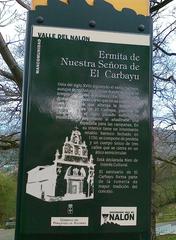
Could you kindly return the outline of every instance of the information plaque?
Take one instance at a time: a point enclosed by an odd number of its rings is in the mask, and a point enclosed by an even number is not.
[[[96,24],[97,20],[93,21],[87,29],[69,24],[49,24],[42,15],[49,6],[39,7],[31,15],[29,19],[29,26],[27,54],[26,73],[24,101],[23,129],[19,181],[17,219],[16,240],[22,240],[87,239],[91,237],[95,239],[127,240],[150,239],[151,177],[151,84],[150,80],[151,59],[150,34],[143,29],[144,25],[139,26],[138,32],[122,31],[92,27],[91,24]],[[64,12],[70,7],[63,4]],[[100,7],[104,6],[104,1],[100,1]],[[97,7],[96,12],[102,9]]]

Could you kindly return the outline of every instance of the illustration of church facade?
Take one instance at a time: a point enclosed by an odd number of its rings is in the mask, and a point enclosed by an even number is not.
[[[88,155],[88,149],[85,141],[82,141],[82,137],[80,131],[77,129],[73,130],[70,138],[66,137],[62,150],[62,155],[60,155],[58,148],[55,154],[55,158],[52,165],[46,166],[38,166],[34,168],[27,172],[28,175],[26,187],[26,193],[27,193],[35,197],[48,202],[63,201],[77,200],[92,199],[94,198],[94,170],[95,166],[92,155]]]

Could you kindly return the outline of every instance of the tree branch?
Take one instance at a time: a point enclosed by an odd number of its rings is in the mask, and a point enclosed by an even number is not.
[[[169,56],[176,56],[176,53],[170,53],[165,50],[156,43],[153,43],[154,46],[160,50],[165,54]]]
[[[6,63],[10,70],[13,76],[13,79],[15,83],[16,83],[20,90],[20,91],[22,90],[23,74],[22,70],[21,69],[18,65],[18,64],[8,48],[6,43],[1,33],[0,34],[0,52],[2,56],[2,57]]]
[[[159,10],[170,3],[171,2],[174,0],[165,0],[159,3],[156,3],[158,4],[150,8],[150,13],[152,13]]]
[[[171,160],[167,160],[162,158],[158,156],[154,158],[156,159],[154,160],[156,160],[170,164],[175,166],[176,168],[176,161],[175,163],[176,158],[174,156]]]
[[[19,132],[15,133],[13,133],[9,135],[4,136],[0,136],[0,148],[1,150],[5,150],[13,148],[19,148],[19,142],[20,142],[19,138],[18,134],[19,136]]]
[[[16,0],[16,2],[26,9],[29,10],[31,10],[31,7],[23,2],[22,0]]]
[[[154,74],[153,73],[153,77],[154,77],[165,82],[169,82],[174,81],[172,82],[176,83],[176,79],[174,79],[173,75],[172,75],[167,78],[161,77]]]
[[[0,75],[4,77],[13,81],[14,81],[14,78],[12,74],[11,73],[0,69]]]

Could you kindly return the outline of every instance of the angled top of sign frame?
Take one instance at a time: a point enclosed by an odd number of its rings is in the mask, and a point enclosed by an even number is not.
[[[88,29],[93,28],[96,30],[104,30],[124,32],[138,33],[149,34],[150,30],[149,2],[149,0],[75,0],[32,0],[32,15],[35,16],[36,23],[33,22],[32,24],[40,24],[45,25],[65,27],[78,28]],[[37,22],[37,15],[42,17],[44,19]],[[89,24],[93,22],[95,24]]]

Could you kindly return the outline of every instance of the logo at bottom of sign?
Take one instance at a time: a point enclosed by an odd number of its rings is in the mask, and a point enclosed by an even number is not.
[[[121,226],[136,226],[137,224],[137,207],[101,207],[101,225],[108,224],[115,224]]]

